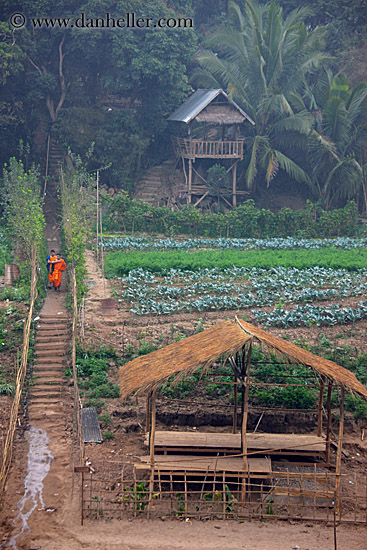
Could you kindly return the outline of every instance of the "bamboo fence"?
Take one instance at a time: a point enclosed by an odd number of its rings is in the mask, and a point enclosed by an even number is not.
[[[37,248],[35,244],[32,249],[31,258],[31,279],[30,302],[27,318],[24,328],[23,339],[20,364],[16,374],[15,389],[14,398],[12,404],[9,425],[5,442],[0,473],[0,499],[4,491],[11,464],[14,438],[22,394],[27,368],[30,332],[34,305],[37,295]]]

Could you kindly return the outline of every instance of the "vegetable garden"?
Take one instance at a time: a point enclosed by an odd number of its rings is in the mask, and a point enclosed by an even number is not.
[[[118,300],[128,305],[129,311],[137,315],[168,315],[180,312],[192,312],[238,310],[251,308],[251,313],[257,321],[267,326],[271,325],[279,327],[345,324],[367,317],[367,303],[363,299],[367,290],[367,258],[364,239],[306,240],[287,239],[253,240],[219,240],[197,239],[181,241],[158,239],[115,238],[106,239],[105,248],[121,250],[107,254],[105,263],[107,275],[118,277],[119,283],[115,285]],[[348,300],[352,303],[347,307],[339,302]]]

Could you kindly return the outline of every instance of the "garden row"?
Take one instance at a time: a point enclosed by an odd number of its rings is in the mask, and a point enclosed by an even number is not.
[[[300,303],[304,305],[310,302],[342,299],[366,295],[367,289],[367,270],[352,271],[338,270],[317,267],[301,270],[294,268],[277,267],[270,270],[254,268],[232,268],[221,271],[217,268],[189,271],[171,270],[159,277],[142,269],[131,271],[128,276],[121,279],[121,286],[117,291],[118,299],[129,304],[131,312],[140,315],[148,314],[167,315],[179,312],[233,310],[277,304],[275,310],[271,314],[258,310],[251,311],[260,322],[282,326],[333,324],[353,321],[365,317],[366,313],[362,303],[356,310],[333,306],[324,310],[316,306],[312,308],[299,308],[294,312],[283,310],[283,303]]]
[[[358,211],[354,202],[350,202],[342,209],[326,211],[308,201],[304,210],[295,211],[289,208],[283,208],[277,213],[264,209],[257,209],[253,200],[248,200],[235,209],[231,209],[224,213],[218,212],[208,212],[204,213],[191,205],[187,205],[177,211],[173,211],[169,208],[151,206],[145,202],[130,198],[123,192],[113,196],[106,195],[102,196],[103,212],[103,226],[106,231],[142,232],[162,234],[168,236],[172,236],[181,234],[206,237],[249,238],[284,237],[293,236],[311,238],[323,238],[337,236],[355,236],[361,233],[362,229],[358,221]]]
[[[135,252],[131,254],[121,251],[113,252],[108,254],[105,261],[105,272],[108,277],[119,277],[127,274],[131,271],[140,268],[157,273],[163,273],[171,269],[189,270],[194,271],[205,269],[210,269],[215,267],[220,270],[230,269],[234,267],[253,267],[269,269],[280,266],[304,269],[317,266],[327,268],[353,270],[364,268],[367,264],[367,249],[349,250],[328,249],[320,250],[301,250],[296,251],[290,250],[264,250],[260,251],[252,250],[247,251],[229,250],[210,250],[188,253],[182,250],[166,251],[159,251]]]
[[[332,239],[297,239],[292,237],[284,238],[252,239],[241,239],[237,238],[231,239],[224,238],[214,239],[195,238],[191,239],[178,240],[171,238],[162,239],[156,238],[107,236],[103,241],[103,248],[107,251],[119,250],[132,251],[181,250],[188,251],[196,249],[208,249],[261,250],[270,249],[275,250],[320,249],[331,248],[347,250],[365,248],[367,247],[367,238],[355,238],[343,237]]]

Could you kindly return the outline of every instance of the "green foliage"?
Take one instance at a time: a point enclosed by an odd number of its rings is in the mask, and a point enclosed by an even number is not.
[[[111,416],[106,412],[103,413],[103,414],[99,416],[99,421],[104,423],[106,424],[110,424],[111,422]]]
[[[132,254],[127,254],[123,252],[115,252],[107,254],[105,262],[106,277],[118,277],[128,274],[131,270],[143,269],[155,273],[163,273],[172,269],[189,270],[194,271],[213,268],[220,270],[228,269],[232,267],[252,267],[268,269],[280,266],[304,269],[315,266],[327,268],[355,270],[365,267],[367,259],[367,250],[358,250],[344,251],[333,249],[325,250],[303,250],[291,251],[287,250],[281,251],[268,250],[256,251],[237,251],[233,250],[215,251],[205,251],[188,253],[179,250],[171,252],[166,251],[158,252],[136,252]]]
[[[77,297],[78,303],[86,290],[85,281],[87,273],[85,262],[85,252],[88,241],[91,235],[92,222],[96,220],[93,217],[94,211],[93,192],[95,179],[87,173],[83,167],[79,158],[75,158],[77,166],[77,171],[73,174],[68,170],[61,176],[61,192],[63,233],[65,241],[68,262],[75,270]]]
[[[9,240],[6,238],[0,230],[0,273],[4,273],[5,264],[9,264],[12,263],[11,249]]]
[[[148,504],[149,500],[149,488],[144,480],[140,482],[136,483],[135,488],[125,487],[124,500],[132,501],[136,503],[136,510],[139,511],[144,511],[144,510]]]
[[[358,212],[356,204],[352,201],[343,208],[330,211],[326,211],[308,201],[305,209],[295,211],[289,208],[283,208],[276,214],[269,210],[256,208],[253,200],[248,200],[235,209],[230,210],[225,213],[203,213],[192,205],[187,205],[177,211],[162,207],[153,207],[144,202],[129,198],[126,193],[119,193],[112,197],[108,195],[102,197],[104,226],[106,231],[113,231],[158,233],[169,236],[180,234],[210,237],[252,238],[281,237],[296,236],[322,238],[337,236],[356,236],[360,227],[358,223]]]
[[[108,380],[107,374],[110,368],[110,363],[111,359],[116,359],[116,353],[112,348],[108,348],[102,346],[97,350],[84,350],[81,348],[77,347],[76,366],[77,374],[80,388],[86,391],[86,396],[88,400],[89,406],[97,406],[90,403],[96,402],[99,409],[102,405],[102,398],[119,398],[119,387],[114,383]],[[67,368],[65,375],[71,378],[72,374],[71,370]]]
[[[105,440],[109,440],[114,439],[115,435],[111,432],[109,430],[105,430],[102,435],[103,435],[103,439]]]
[[[30,261],[35,245],[38,258],[42,257],[45,245],[44,234],[45,222],[42,207],[41,191],[38,171],[33,168],[26,172],[21,161],[10,159],[9,166],[5,165],[1,198],[7,223],[7,227],[10,237],[17,241],[18,245],[23,251],[28,261]]]
[[[226,167],[220,164],[215,164],[208,169],[207,184],[210,194],[216,196],[219,202],[219,197],[228,196],[231,194],[228,188],[228,182]]]

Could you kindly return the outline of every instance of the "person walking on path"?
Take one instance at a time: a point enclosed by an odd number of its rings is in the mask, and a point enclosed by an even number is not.
[[[55,290],[56,291],[60,291],[60,287],[62,278],[62,272],[65,271],[66,267],[66,263],[62,258],[60,253],[57,253],[56,258],[54,261],[50,262],[53,266],[53,272],[52,276],[51,281]]]
[[[47,268],[48,274],[49,284],[48,288],[51,289],[52,287],[52,276],[53,274],[54,266],[53,262],[56,261],[57,258],[55,250],[51,250],[49,255],[46,260],[47,262]]]

